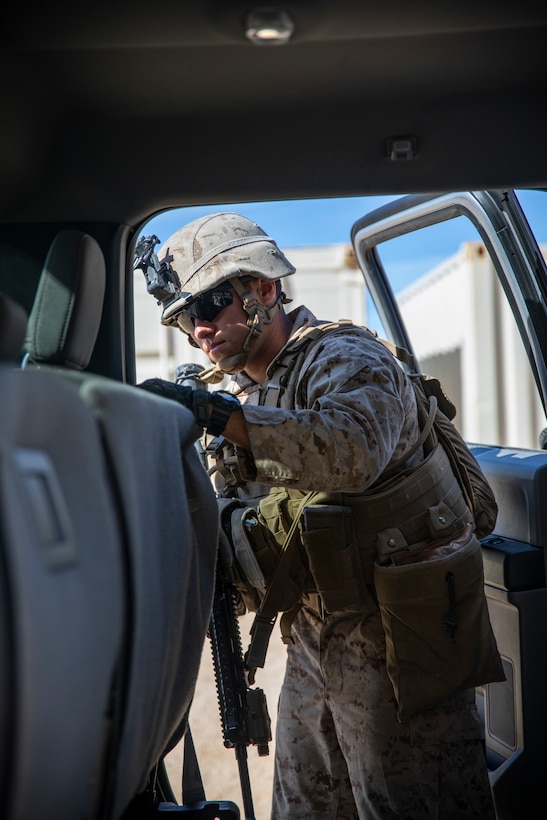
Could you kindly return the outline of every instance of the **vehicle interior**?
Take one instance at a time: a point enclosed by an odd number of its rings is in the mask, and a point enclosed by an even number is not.
[[[514,322],[543,420],[547,407],[547,276],[544,260],[512,191],[547,192],[547,157],[543,144],[547,59],[547,8],[535,3],[461,2],[457,4],[305,0],[261,6],[230,0],[97,3],[76,8],[56,2],[30,10],[21,3],[4,8],[1,44],[4,83],[0,147],[0,807],[5,820],[49,819],[138,820],[169,811],[200,817],[252,818],[252,805],[209,799],[190,778],[177,800],[164,765],[165,756],[182,741],[191,766],[189,715],[214,600],[218,526],[215,494],[194,446],[197,425],[183,407],[136,388],[133,258],[147,221],[168,209],[258,202],[389,196],[400,200],[346,228],[386,335],[412,352],[411,316],[397,307],[378,246],[395,237],[453,217],[468,217],[487,251]],[[477,689],[498,820],[540,817],[547,793],[543,774],[547,734],[543,694],[547,672],[543,638],[547,620],[545,485],[547,458],[541,444],[491,440],[487,436],[470,442],[497,495],[500,512],[495,530],[483,544],[487,597],[507,681]],[[219,769],[228,753],[219,741]]]

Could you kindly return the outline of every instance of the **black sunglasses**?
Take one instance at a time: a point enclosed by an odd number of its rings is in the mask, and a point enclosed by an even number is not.
[[[204,293],[196,298],[186,307],[178,313],[176,319],[178,324],[182,331],[188,334],[193,334],[196,319],[212,323],[222,310],[233,302],[233,293],[230,285],[227,283],[218,288]]]

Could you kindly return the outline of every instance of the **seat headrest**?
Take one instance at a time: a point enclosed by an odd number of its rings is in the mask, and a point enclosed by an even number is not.
[[[4,294],[0,293],[0,361],[20,362],[23,348],[28,317],[27,313],[23,306],[13,300]]]
[[[95,239],[83,232],[76,230],[62,230],[53,240],[43,267],[32,309],[29,317],[25,342],[25,349],[30,364],[51,364],[82,371],[88,366],[99,330],[105,294],[105,263],[102,251]]]

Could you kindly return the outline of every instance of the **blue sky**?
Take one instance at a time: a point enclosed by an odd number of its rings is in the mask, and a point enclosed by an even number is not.
[[[206,214],[218,211],[236,211],[254,220],[283,247],[291,247],[330,244],[349,242],[351,227],[355,221],[369,211],[394,199],[396,197],[357,197],[344,199],[301,200],[274,202],[240,203],[218,206],[205,206],[177,209],[154,218],[149,224],[162,241],[187,222]]]
[[[349,242],[352,225],[361,217],[378,207],[397,198],[390,196],[374,196],[333,199],[248,203],[236,203],[219,206],[204,206],[175,209],[153,218],[140,233],[155,233],[162,243],[184,224],[203,215],[223,210],[236,211],[254,220],[284,249],[301,246],[325,245]],[[442,223],[429,233],[426,244],[419,232],[406,237],[393,252],[395,256],[390,261],[390,275],[396,274],[397,281],[392,283],[397,290],[459,249],[462,242],[478,237],[467,219],[461,218]],[[532,191],[519,192],[520,200],[538,243],[547,245],[547,193]]]

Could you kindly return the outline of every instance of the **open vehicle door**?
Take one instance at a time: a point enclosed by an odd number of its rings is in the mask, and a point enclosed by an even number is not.
[[[422,371],[438,377],[459,410],[454,421],[471,446],[496,495],[500,511],[494,532],[482,542],[487,597],[491,618],[507,680],[477,688],[477,703],[484,722],[488,765],[499,820],[538,817],[546,798],[543,764],[547,742],[547,714],[543,704],[547,665],[543,635],[547,622],[546,556],[547,552],[547,460],[546,443],[547,371],[547,267],[514,191],[495,191],[408,196],[368,214],[352,227],[352,243],[370,295],[367,323],[385,338],[412,351]],[[437,223],[449,220],[458,222],[456,234],[476,237],[462,244],[456,252],[423,275],[407,277],[392,249],[393,242],[422,242],[425,257],[433,247],[428,238]]]

